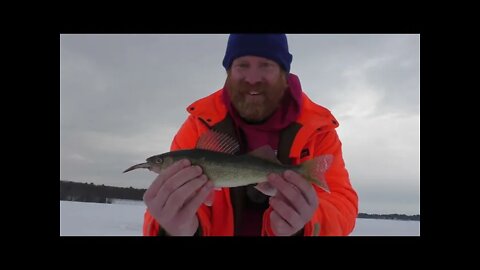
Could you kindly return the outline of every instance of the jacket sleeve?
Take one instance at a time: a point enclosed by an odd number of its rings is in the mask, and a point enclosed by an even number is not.
[[[304,227],[304,236],[345,236],[350,234],[354,228],[358,212],[358,197],[356,192],[351,185],[348,172],[346,169],[342,154],[341,143],[335,130],[331,130],[317,135],[314,140],[312,140],[308,146],[314,157],[325,154],[333,154],[333,159],[330,168],[326,171],[325,176],[326,180],[331,192],[327,193],[314,185],[319,200],[319,205],[312,218]],[[264,226],[263,235],[275,235],[271,229],[269,216],[272,210],[270,207],[264,214]],[[299,163],[306,161],[300,160]]]
[[[194,116],[190,115],[183,124],[178,131],[173,140],[170,149],[171,151],[183,149],[191,149],[195,147],[197,141],[200,134],[208,128],[203,124]],[[144,236],[157,236],[163,233],[159,224],[147,209],[144,216],[143,233]],[[197,216],[199,217],[200,225],[200,231],[202,235],[207,235],[211,231],[211,227],[209,223],[211,213],[209,208],[202,204],[202,205],[197,212]]]

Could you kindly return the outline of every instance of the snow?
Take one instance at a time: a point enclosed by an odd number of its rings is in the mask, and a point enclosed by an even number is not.
[[[60,201],[60,236],[142,236],[143,217],[145,210],[144,204],[140,201],[136,202],[120,200],[111,204],[95,203],[64,201]],[[364,219],[358,218],[356,226],[351,236],[420,236],[420,221],[414,221],[392,220],[370,219]]]
[[[60,236],[140,236],[142,232],[143,215],[146,207],[142,204],[112,204],[60,201]]]

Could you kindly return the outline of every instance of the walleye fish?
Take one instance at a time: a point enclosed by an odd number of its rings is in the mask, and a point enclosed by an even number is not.
[[[235,139],[226,134],[213,131],[209,131],[200,137],[195,149],[173,151],[149,157],[146,162],[132,166],[124,171],[124,173],[133,170],[141,168],[146,168],[157,173],[161,173],[161,170],[184,158],[190,160],[192,165],[198,165],[202,168],[204,173],[214,184],[216,188],[243,186],[253,184],[260,184],[260,186],[267,181],[267,176],[271,173],[281,174],[287,170],[292,170],[300,174],[308,181],[318,186],[327,192],[331,192],[330,191],[325,179],[324,174],[331,164],[333,155],[320,155],[299,165],[287,165],[283,164],[277,159],[273,150],[270,146],[263,146],[247,154],[240,155],[236,155],[239,149],[239,146]],[[268,186],[263,185],[264,189]]]

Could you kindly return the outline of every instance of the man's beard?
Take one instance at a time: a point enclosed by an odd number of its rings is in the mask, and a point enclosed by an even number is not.
[[[227,78],[226,84],[228,93],[233,106],[244,120],[249,123],[261,123],[270,117],[280,105],[288,85],[283,74],[276,83],[270,85],[264,82],[262,82],[252,85],[244,81],[240,81],[236,82],[231,80],[229,75]],[[250,95],[254,92],[259,94],[257,95]]]

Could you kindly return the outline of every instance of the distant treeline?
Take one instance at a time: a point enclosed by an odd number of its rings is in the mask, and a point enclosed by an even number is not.
[[[63,180],[60,180],[60,200],[88,202],[107,203],[111,203],[112,199],[122,199],[143,201],[143,195],[146,189],[136,189],[132,187],[126,188],[101,185],[96,185],[92,183],[82,183]],[[390,214],[373,214],[359,213],[358,218],[375,219],[384,219],[407,220],[420,220],[420,215]]]
[[[415,215],[395,214],[373,214],[359,213],[358,216],[358,218],[372,219],[385,219],[404,220],[413,220],[420,221],[420,215]]]
[[[146,189],[136,189],[132,187],[126,188],[110,186],[100,185],[96,185],[92,183],[83,183],[60,180],[60,200],[73,201],[89,202],[106,203],[111,203],[111,199],[143,200],[143,195]]]

